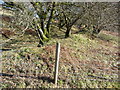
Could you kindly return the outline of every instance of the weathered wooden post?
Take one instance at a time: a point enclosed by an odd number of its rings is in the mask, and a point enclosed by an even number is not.
[[[57,86],[58,73],[59,61],[60,49],[60,43],[57,43],[56,46],[56,53],[55,66],[55,70],[54,77],[55,83]]]

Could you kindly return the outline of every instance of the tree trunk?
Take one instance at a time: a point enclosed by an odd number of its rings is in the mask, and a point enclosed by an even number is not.
[[[38,38],[40,39],[39,42],[39,43],[37,47],[41,47],[44,46],[45,42],[46,42],[50,39],[48,38],[43,34],[41,37],[42,38]]]
[[[38,29],[37,32],[38,32],[38,36],[40,40],[38,46],[39,47],[43,46],[45,42],[49,40],[49,38],[47,38],[41,29]]]
[[[37,47],[41,47],[44,46],[44,43],[42,39],[41,38]]]
[[[50,23],[53,17],[53,13],[55,5],[55,2],[53,2],[52,7],[50,14],[50,16],[47,23],[46,27],[47,31],[46,37],[50,38]]]
[[[67,28],[65,35],[65,38],[68,38],[70,36],[71,32],[71,27]]]

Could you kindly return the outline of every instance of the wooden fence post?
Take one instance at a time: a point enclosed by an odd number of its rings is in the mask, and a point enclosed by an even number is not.
[[[55,83],[57,86],[58,73],[59,61],[60,49],[60,43],[57,43],[56,46],[56,55],[55,66],[55,70],[54,77]]]

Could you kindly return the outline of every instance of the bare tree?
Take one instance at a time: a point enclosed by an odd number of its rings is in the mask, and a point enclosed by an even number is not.
[[[28,28],[32,28],[38,33],[39,41],[40,39],[39,44],[38,46],[44,45],[45,42],[49,40],[50,36],[50,26],[54,11],[55,3],[54,1],[53,3],[51,2],[47,3],[39,2],[22,3],[22,2],[20,3],[10,2],[5,2],[4,7],[7,8],[8,8],[14,11],[15,12],[14,21],[11,23],[15,25],[12,26],[15,27],[20,28],[17,30],[21,31],[22,30],[23,35],[25,31]]]

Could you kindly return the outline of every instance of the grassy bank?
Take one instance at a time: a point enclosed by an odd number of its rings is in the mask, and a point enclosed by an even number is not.
[[[2,83],[0,83],[0,87],[3,88],[11,87],[20,88],[37,88],[41,87],[46,88],[56,88],[54,87],[61,88],[68,88],[72,87],[83,88],[118,88],[120,87],[118,81],[118,60],[119,56],[118,47],[118,37],[114,36],[109,36],[105,34],[104,33],[99,35],[98,38],[92,39],[85,34],[83,34],[77,33],[79,34],[74,34],[69,38],[65,39],[60,37],[61,38],[54,38],[49,41],[46,45],[46,46],[40,48],[36,47],[38,43],[37,39],[27,35],[21,38],[17,38],[16,40],[9,42],[3,45],[2,60],[2,72],[0,77],[2,78]],[[56,41],[60,42],[61,44],[60,58],[59,73],[58,82],[58,86],[55,86],[53,82],[54,76],[55,52],[55,48]]]

